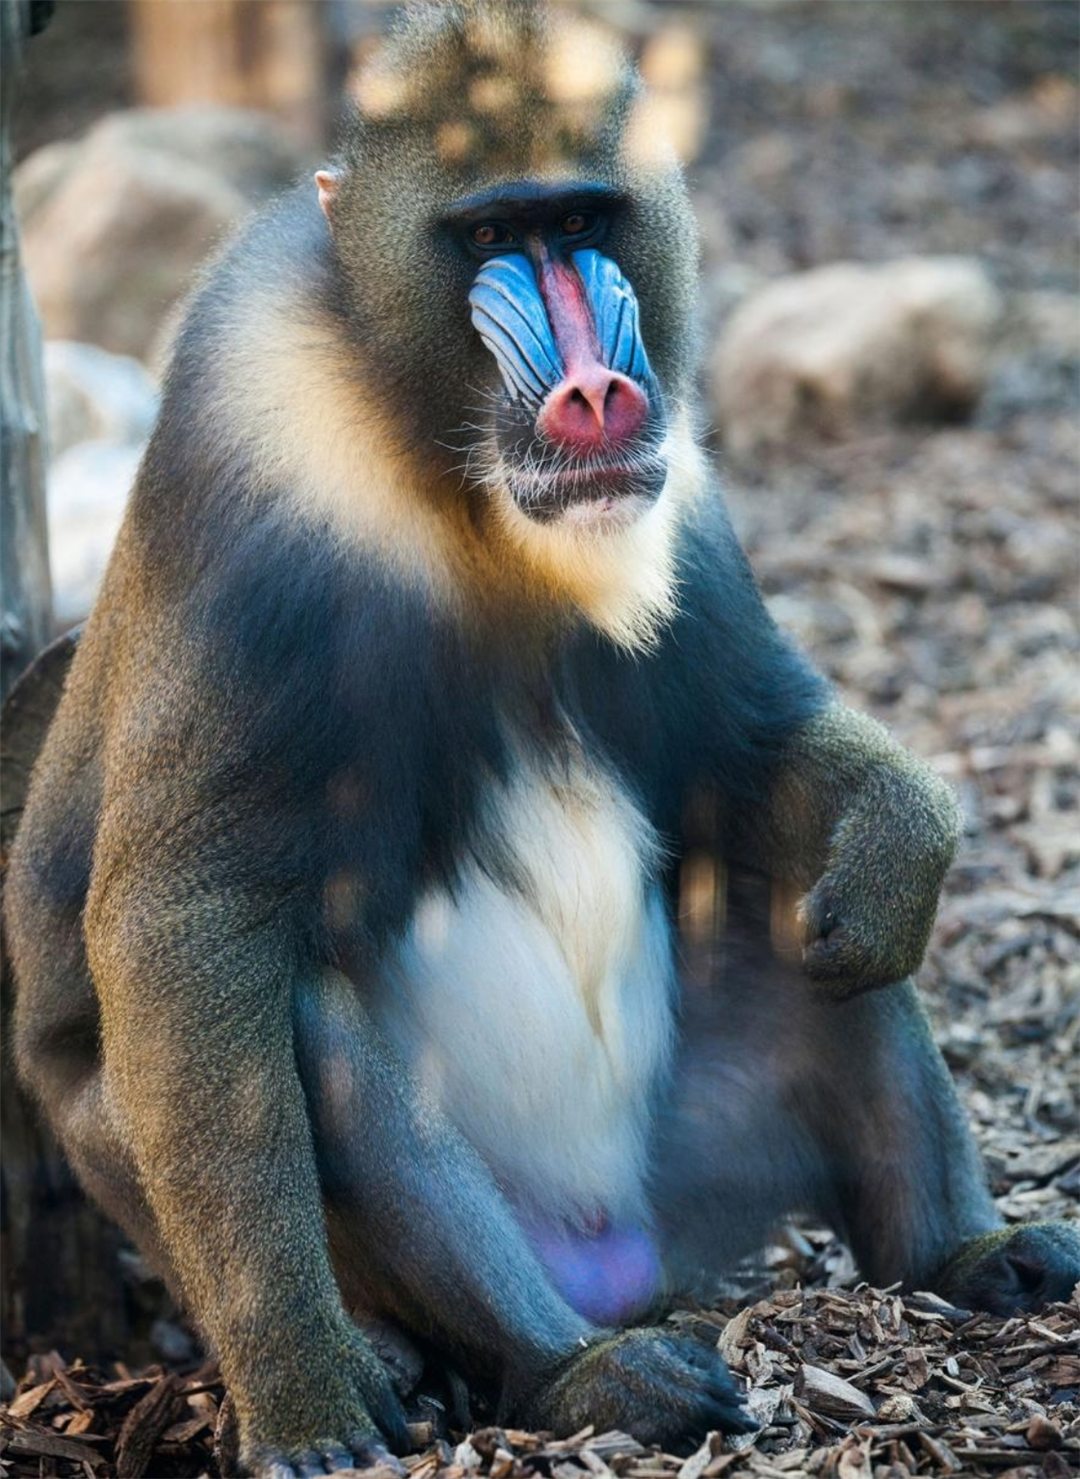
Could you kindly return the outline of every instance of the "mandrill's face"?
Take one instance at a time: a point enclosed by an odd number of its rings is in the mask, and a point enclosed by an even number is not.
[[[613,229],[627,202],[616,189],[588,181],[549,185],[528,181],[457,202],[446,219],[479,266],[469,294],[472,323],[492,357],[499,376],[486,426],[480,423],[490,455],[480,457],[489,477],[508,490],[519,510],[532,520],[604,527],[629,523],[661,494],[667,474],[664,400],[642,336],[639,308],[634,290],[611,251]]]
[[[517,532],[628,528],[662,496],[694,361],[690,324],[696,287],[696,234],[679,168],[661,138],[637,78],[603,35],[577,21],[550,25],[531,7],[510,5],[467,16],[450,5],[423,13],[421,26],[378,57],[357,85],[358,114],[334,188],[331,225],[363,346],[393,422],[411,446],[462,472],[471,497],[488,501]]]

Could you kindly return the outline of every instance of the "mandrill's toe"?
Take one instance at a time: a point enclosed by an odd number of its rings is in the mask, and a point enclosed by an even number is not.
[[[287,1454],[270,1454],[250,1469],[256,1479],[319,1479],[323,1476],[337,1474],[354,1474],[361,1471],[378,1473],[381,1479],[405,1479],[408,1470],[380,1442],[361,1438],[351,1444],[351,1450],[336,1443],[323,1444],[316,1450],[291,1451]]]
[[[1062,1222],[1031,1223],[988,1233],[969,1242],[933,1283],[938,1291],[958,1306],[1008,1316],[1018,1311],[1034,1311],[1048,1303],[1068,1300],[1080,1281],[1080,1223]]]

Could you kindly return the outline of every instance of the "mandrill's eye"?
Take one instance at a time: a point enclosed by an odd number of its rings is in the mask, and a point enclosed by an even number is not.
[[[593,230],[597,222],[597,217],[593,214],[581,212],[574,212],[564,218],[561,224],[562,233],[566,236],[576,237],[587,234]]]
[[[511,230],[504,224],[497,222],[487,222],[474,227],[472,234],[472,240],[474,245],[481,248],[492,248],[511,244],[515,239]]]

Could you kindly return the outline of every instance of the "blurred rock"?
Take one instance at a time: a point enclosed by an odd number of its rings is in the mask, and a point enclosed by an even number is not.
[[[190,1361],[198,1355],[198,1347],[190,1334],[173,1321],[158,1319],[153,1322],[150,1331],[150,1340],[156,1352],[168,1362],[179,1363]]]
[[[984,387],[991,344],[1001,312],[1001,300],[980,264],[970,258],[907,258],[879,266],[839,263],[784,278],[757,292],[735,311],[722,335],[713,368],[717,415],[728,451],[740,458],[806,437],[846,440],[907,420],[957,420],[971,412]]]
[[[290,134],[269,116],[243,108],[197,107],[131,109],[106,117],[87,135],[84,144],[95,143],[105,147],[126,142],[184,159],[227,181],[253,205],[290,186],[305,167],[314,163]]]
[[[639,61],[640,70],[649,90],[651,109],[650,118],[670,141],[680,161],[686,164],[697,158],[705,138],[709,120],[710,100],[705,78],[708,58],[703,36],[697,28],[676,23],[663,26],[644,44]]]
[[[63,627],[83,619],[91,609],[121,521],[130,488],[157,412],[158,398],[153,379],[136,359],[111,353],[92,344],[53,340],[43,346],[50,453],[47,493],[50,554],[56,622]]]
[[[143,356],[161,319],[188,288],[195,269],[213,247],[246,212],[245,200],[232,186],[198,167],[127,143],[108,150],[93,149],[62,180],[29,220],[25,235],[29,279],[47,336],[91,341],[116,352]]]
[[[21,222],[27,221],[55,189],[66,173],[74,156],[80,146],[76,143],[57,141],[42,146],[27,157],[16,169],[12,181],[17,213]]]
[[[1074,81],[1060,73],[1041,76],[1026,93],[1002,99],[998,98],[972,115],[966,133],[972,143],[1006,149],[1021,147],[1049,138],[1063,137],[1074,133],[1080,94]]]
[[[263,199],[290,184],[305,162],[282,129],[270,119],[239,109],[129,110],[103,119],[79,143],[50,145],[27,158],[15,174],[15,194],[23,228],[27,270],[47,337],[87,341],[117,352],[146,358],[164,317],[189,289],[195,269],[212,248]]]
[[[48,479],[48,517],[55,620],[60,628],[84,619],[91,608],[118,531],[143,448],[106,440],[89,440],[72,446],[53,462]]]
[[[97,438],[130,445],[144,443],[149,435],[157,410],[158,399],[154,381],[140,362],[128,356],[115,355],[94,345],[54,339],[43,346],[50,456],[54,461],[75,444]]]
[[[1080,302],[1074,293],[1058,291],[1037,291],[1018,295],[1019,316],[1028,339],[1037,350],[1072,363],[1080,359]]]

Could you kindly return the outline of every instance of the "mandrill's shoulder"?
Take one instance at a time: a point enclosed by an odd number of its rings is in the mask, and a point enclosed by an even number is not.
[[[318,303],[330,292],[333,278],[333,251],[330,234],[309,179],[302,181],[267,203],[226,238],[203,266],[188,298],[184,317],[173,347],[171,371],[192,369],[191,361],[210,348],[199,335],[231,326],[265,308],[269,299],[288,300],[295,294],[315,294]]]
[[[309,190],[299,186],[270,204],[235,233],[205,265],[190,294],[172,344],[163,383],[160,412],[134,492],[133,506],[145,505],[146,523],[165,505],[170,521],[184,518],[186,510],[205,507],[237,492],[237,483],[260,477],[257,421],[266,404],[258,399],[259,387],[282,379],[281,367],[305,320],[331,320],[334,310],[329,233]]]
[[[130,554],[152,573],[157,589],[179,598],[203,585],[215,592],[249,578],[253,561],[272,571],[284,559],[302,586],[308,571],[316,584],[347,550],[354,584],[361,592],[387,563],[384,550],[393,545],[400,565],[410,561],[397,514],[398,468],[381,448],[381,420],[364,385],[368,377],[358,330],[341,301],[329,233],[310,188],[298,187],[254,219],[211,265],[190,303],[166,375],[161,411],[132,494]]]
[[[170,409],[183,406],[185,416],[201,418],[223,408],[224,385],[221,372],[233,358],[261,340],[269,341],[283,318],[323,313],[333,308],[332,242],[309,185],[301,183],[263,208],[227,238],[203,266],[190,291],[170,352],[163,387],[163,414],[159,430],[170,432]]]

